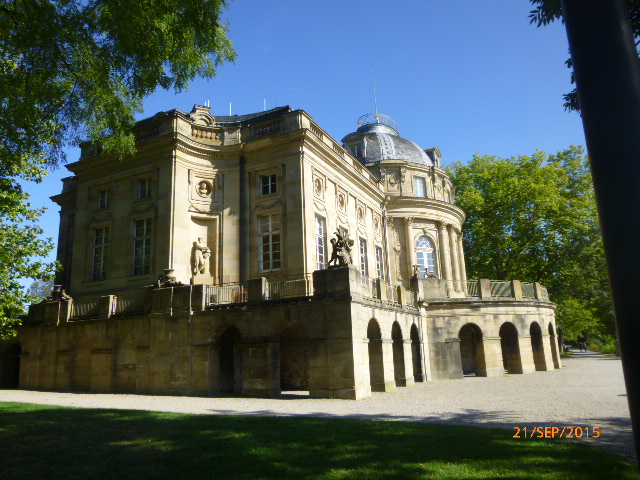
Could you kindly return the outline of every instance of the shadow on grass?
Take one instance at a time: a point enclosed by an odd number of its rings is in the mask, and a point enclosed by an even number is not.
[[[572,441],[589,444],[596,447],[627,456],[631,461],[635,460],[635,451],[634,442],[630,419],[617,417],[602,417],[590,419],[590,423],[586,423],[580,418],[568,418],[561,424],[549,421],[534,423],[523,423],[519,412],[497,411],[488,412],[484,410],[467,409],[462,412],[428,417],[420,416],[407,416],[375,413],[370,415],[366,413],[338,415],[321,411],[302,414],[298,413],[289,415],[278,411],[264,409],[247,412],[242,412],[241,416],[274,416],[283,417],[294,416],[328,418],[343,418],[347,419],[395,421],[404,422],[420,422],[432,424],[444,424],[474,427],[507,429],[514,434],[518,431],[514,427],[525,428],[531,434],[533,427],[557,427],[562,431],[565,427],[565,433],[562,438],[566,438],[570,431],[568,426],[581,428],[581,438],[576,437],[574,430]],[[209,412],[216,415],[239,415],[236,410],[210,409]],[[599,427],[598,438],[593,438],[593,427]],[[557,439],[560,434],[555,434]]]
[[[591,448],[566,442],[548,442],[531,439],[513,439],[513,432],[503,430],[423,423],[379,422],[356,419],[333,419],[313,417],[282,417],[187,415],[137,411],[80,409],[6,403],[0,405],[0,479],[146,478],[293,479],[398,479],[409,480],[423,478],[459,479],[473,478],[538,479],[639,479],[636,468],[619,457]]]

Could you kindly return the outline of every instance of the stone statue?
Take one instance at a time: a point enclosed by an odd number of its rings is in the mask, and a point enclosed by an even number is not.
[[[332,245],[332,252],[331,257],[327,265],[329,266],[336,265],[348,265],[352,263],[351,250],[354,244],[354,241],[348,238],[348,232],[343,236],[338,232],[334,232],[335,238],[331,239],[330,241]]]
[[[203,242],[203,240],[200,236],[197,241],[193,243],[192,254],[191,258],[192,266],[192,272],[194,276],[202,274],[203,275],[209,274],[209,259],[211,255],[211,251]]]
[[[62,287],[62,285],[54,285],[53,289],[49,296],[44,299],[41,303],[47,302],[58,301],[65,301],[72,300],[72,297],[68,295]]]

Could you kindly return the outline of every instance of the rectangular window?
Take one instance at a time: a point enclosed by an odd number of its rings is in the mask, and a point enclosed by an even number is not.
[[[152,219],[150,218],[135,221],[134,242],[133,275],[143,275],[150,274],[152,233]]]
[[[352,144],[354,145],[350,145],[350,149],[351,153],[354,157],[359,158],[362,156],[362,152],[361,145],[359,144]]]
[[[376,270],[377,278],[382,279],[384,278],[384,273],[382,249],[376,245],[375,249],[376,261]]]
[[[99,190],[98,193],[98,208],[105,208],[109,207],[110,201],[110,191],[109,189],[105,189],[103,190]]]
[[[361,274],[363,278],[368,276],[367,259],[367,243],[365,239],[361,238],[359,240],[360,266],[361,268]]]
[[[316,238],[316,249],[317,261],[316,270],[322,270],[326,268],[326,242],[325,238],[326,232],[325,219],[316,215],[316,228],[315,232]]]
[[[102,227],[94,230],[94,237],[93,258],[92,273],[91,277],[93,281],[106,280],[108,251],[109,235],[109,227]]]
[[[259,243],[259,272],[266,272],[280,269],[280,218],[279,214],[272,214],[258,217]]]
[[[151,179],[143,179],[138,181],[137,187],[137,199],[145,199],[151,196]]]
[[[277,175],[275,174],[265,176],[261,176],[261,195],[268,195],[276,192]]]
[[[413,181],[414,191],[415,196],[418,197],[426,198],[427,194],[426,193],[426,185],[425,178],[421,177],[414,177]]]

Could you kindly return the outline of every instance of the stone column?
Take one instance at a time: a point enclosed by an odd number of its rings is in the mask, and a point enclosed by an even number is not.
[[[384,375],[384,391],[388,392],[396,389],[395,374],[394,368],[393,353],[393,344],[391,339],[386,338],[381,340],[382,343]]]
[[[415,380],[413,366],[413,360],[412,339],[404,339],[403,342],[404,343],[403,347],[405,370],[405,386],[411,386],[415,385]]]
[[[521,359],[522,372],[521,373],[525,374],[535,372],[535,366],[532,348],[531,347],[531,336],[529,335],[518,336],[519,347]]]
[[[550,335],[546,334],[542,334],[542,343],[544,355],[546,371],[550,371],[554,369],[553,353],[551,349]]]
[[[409,217],[403,219],[405,227],[405,243],[407,263],[407,276],[409,277],[413,276],[413,266],[417,263],[416,257],[415,246],[413,243],[412,227],[413,223],[413,219]]]
[[[484,376],[490,377],[503,376],[505,372],[502,356],[501,341],[500,337],[483,337],[483,343],[485,358],[486,371]]]
[[[451,267],[450,257],[448,249],[448,245],[449,241],[446,225],[444,222],[440,221],[437,224],[439,232],[440,262],[441,270],[444,280],[446,280],[448,289],[450,285],[452,280]]]
[[[463,287],[462,291],[466,293],[466,284],[467,280],[465,260],[464,256],[463,239],[463,234],[461,231],[458,235],[458,247],[459,255],[458,253],[460,269],[461,276],[461,280],[463,283]]]
[[[449,232],[450,248],[451,253],[452,269],[454,284],[454,290],[459,291],[460,289],[460,273],[458,255],[457,234],[455,229],[452,225],[448,225]]]

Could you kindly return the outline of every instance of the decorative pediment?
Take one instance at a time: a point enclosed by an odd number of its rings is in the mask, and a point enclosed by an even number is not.
[[[214,126],[215,122],[215,118],[210,114],[210,107],[208,106],[195,105],[189,115],[189,119],[194,123],[199,125],[210,126]]]

